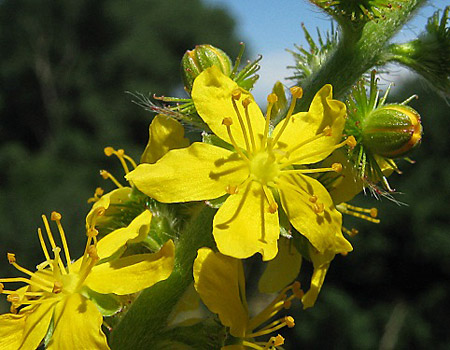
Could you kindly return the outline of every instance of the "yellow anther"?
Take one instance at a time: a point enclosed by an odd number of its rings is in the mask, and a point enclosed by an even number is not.
[[[238,192],[238,187],[235,185],[227,185],[226,190],[227,193],[231,195],[239,193]]]
[[[322,203],[316,203],[318,202],[314,203],[313,209],[316,214],[319,214],[323,212],[324,210],[324,204]]]
[[[233,90],[232,94],[232,98],[235,100],[239,100],[241,96],[241,90],[237,89],[236,89],[234,90]]]
[[[267,99],[268,103],[271,103],[272,104],[277,102],[278,100],[278,98],[276,94],[274,93],[272,93],[268,95]]]
[[[4,289],[4,286],[1,282],[0,284],[0,293],[2,293]]]
[[[11,253],[7,253],[7,258],[10,264],[15,263],[16,263],[16,261],[15,254]]]
[[[55,211],[54,210],[51,214],[51,220],[54,221],[60,221],[62,217],[63,216],[59,213]]]
[[[252,99],[250,97],[246,97],[248,98],[245,98],[242,102],[243,107],[246,108],[247,108],[250,103],[252,103]]]
[[[86,235],[90,238],[96,237],[98,234],[98,230],[93,227],[92,227],[88,229]]]
[[[269,209],[269,213],[273,214],[277,212],[278,208],[278,204],[275,202],[271,202],[273,203],[270,203],[269,207],[268,211]]]
[[[285,309],[289,309],[291,307],[292,303],[290,300],[286,300],[286,302],[285,300],[283,306]]]
[[[104,154],[109,157],[109,156],[113,155],[115,151],[113,147],[105,147],[104,150]]]
[[[330,126],[326,126],[323,130],[323,134],[326,136],[332,136],[332,128]]]
[[[109,177],[109,172],[108,172],[105,170],[100,170],[100,174],[103,178],[104,179],[108,179]]]
[[[309,200],[311,203],[316,203],[318,199],[317,196],[314,195],[310,197]]]
[[[377,208],[371,208],[370,211],[370,215],[372,218],[376,218],[378,216],[378,212]]]
[[[340,173],[342,171],[343,167],[341,163],[333,163],[331,167],[334,171]]]
[[[343,255],[344,257],[348,255],[348,252],[342,252],[340,253],[342,257]]]
[[[63,286],[63,284],[59,281],[55,281],[53,287],[52,291],[54,294],[58,294],[62,292]]]
[[[273,343],[274,346],[280,346],[284,344],[284,340],[285,340],[279,333],[275,338],[274,342]]]
[[[295,326],[295,322],[294,318],[290,316],[286,316],[284,320],[285,320],[285,322],[288,327],[289,328],[293,328]]]
[[[233,120],[231,118],[227,117],[223,119],[222,124],[223,125],[227,126],[231,126],[233,124]]]
[[[352,150],[357,144],[357,142],[354,136],[350,136],[346,139],[346,143]]]
[[[117,149],[116,155],[119,157],[123,157],[125,155],[125,151],[123,149],[119,149],[118,151]]]
[[[7,297],[7,301],[12,303],[15,304],[19,303],[20,302],[20,298],[19,294],[15,293],[11,294],[10,293]]]
[[[104,207],[98,207],[97,209],[96,207],[95,215],[98,216],[103,216],[105,214],[106,210]]]
[[[91,259],[95,260],[99,260],[99,255],[98,257],[97,249],[94,245],[90,245],[87,249],[87,253]]]
[[[99,197],[103,195],[104,194],[104,190],[100,187],[97,187],[95,190],[95,195]]]
[[[295,86],[290,88],[290,91],[293,97],[297,99],[301,99],[303,95],[303,89],[301,87]]]

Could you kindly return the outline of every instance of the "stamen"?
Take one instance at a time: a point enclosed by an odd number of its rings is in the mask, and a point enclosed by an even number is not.
[[[123,187],[117,180],[114,176],[107,171],[105,170],[100,170],[100,174],[103,178],[104,179],[110,179],[118,188],[122,188]]]
[[[246,146],[247,153],[248,152],[250,152],[250,146],[249,142],[246,128],[236,102],[241,96],[241,91],[237,89],[232,92],[232,104],[238,119],[244,139]]]
[[[290,316],[287,316],[282,318],[271,323],[259,331],[249,334],[244,335],[248,338],[252,338],[272,333],[277,331],[282,328],[286,326],[289,328],[294,328],[295,324],[294,318]]]
[[[125,174],[128,174],[129,173],[129,169],[124,159],[124,155],[125,153],[123,149],[120,149],[116,151],[114,148],[110,147],[105,147],[104,150],[105,155],[109,157],[110,156],[114,154],[119,160],[125,172]]]
[[[41,215],[46,230],[47,236],[49,239],[52,249],[53,252],[55,252],[57,247],[51,230],[48,221],[47,217],[45,215]],[[57,265],[63,274],[67,274],[67,271],[66,271],[62,261],[60,259],[56,259],[56,254],[55,256],[55,260],[57,260]],[[53,266],[54,270],[53,270],[55,273],[56,269],[55,271],[56,266],[55,265]]]
[[[278,101],[278,98],[276,94],[272,93],[270,94],[269,94],[267,99],[268,103],[264,132],[263,137],[261,143],[261,149],[265,148],[266,143],[268,135],[270,122],[272,109],[274,104]]]
[[[311,203],[316,203],[318,199],[317,196],[314,195],[310,197],[309,200]]]
[[[293,164],[297,164],[303,160],[316,155],[325,152],[322,150],[318,151],[315,151],[308,154],[304,155],[301,156],[281,164],[280,169],[283,169]],[[354,137],[350,136],[345,140],[340,143],[330,147],[330,150],[334,150],[342,147],[346,145],[350,147],[355,147],[351,145],[356,145],[356,141]],[[317,136],[321,135],[320,133],[319,135],[315,135]]]
[[[320,214],[324,212],[324,204],[322,203],[315,202],[313,206],[313,210],[316,214]]]
[[[255,152],[256,150],[256,144],[254,135],[249,115],[248,107],[251,102],[252,104],[252,99],[248,97],[242,101],[242,104],[244,108],[245,112],[246,120],[249,130],[250,138],[252,145],[252,151]]]
[[[63,247],[66,259],[67,268],[69,273],[70,273],[71,259],[69,250],[64,230],[61,223],[61,219],[62,217],[60,213],[53,211],[51,214],[51,220],[56,222],[60,235],[61,240]]]
[[[341,212],[370,222],[377,223],[381,222],[380,221],[380,220],[376,218],[378,214],[378,212],[377,208],[364,208],[350,205],[346,203],[341,203],[335,207]],[[366,213],[370,215],[365,215],[361,213]]]
[[[333,171],[334,172],[341,172],[342,170],[342,165],[339,163],[333,163],[331,167],[329,168],[306,169],[298,169],[282,170],[282,173],[285,174],[297,173],[304,174],[318,173],[329,172]]]
[[[39,227],[38,229],[38,233],[39,241],[41,244],[42,250],[44,253],[45,259],[46,261],[50,261],[50,255],[48,253],[47,246],[45,244],[44,237],[42,235],[42,231]]]
[[[88,199],[87,202],[90,203],[97,202],[101,197],[104,193],[104,190],[100,187],[98,187],[95,189],[94,196]]]
[[[269,205],[269,209],[268,207],[269,213],[274,214],[278,209],[278,205],[274,199],[273,195],[271,191],[266,185],[262,185],[267,201],[268,199]]]
[[[342,231],[349,236],[352,237],[356,236],[359,232],[357,229],[353,228],[350,230],[346,229],[348,228],[342,227]]]
[[[281,136],[285,130],[289,122],[294,110],[296,104],[296,100],[301,98],[303,95],[303,89],[300,87],[295,86],[291,88],[290,89],[292,96],[292,100],[288,111],[281,128],[277,135],[275,136],[273,144],[276,144]]]
[[[289,148],[286,152],[286,157],[289,157],[290,154],[303,146],[316,140],[322,137],[328,137],[332,135],[332,130],[330,126],[326,126],[323,130],[322,132],[307,139],[294,146]]]
[[[22,277],[6,278],[0,279],[0,282],[7,283],[13,283],[18,282],[23,283],[34,286],[35,287],[44,291],[46,291],[51,292],[53,287],[53,283],[44,279],[40,278],[38,275],[34,275],[32,280]],[[38,280],[44,284],[42,284],[37,282]]]
[[[231,195],[239,193],[238,192],[238,186],[234,185],[227,185],[226,190],[227,193]]]
[[[250,162],[246,155],[245,155],[237,144],[231,132],[231,126],[233,123],[232,119],[227,117],[223,119],[222,124],[226,126],[228,135],[232,144],[236,151],[241,157],[243,159],[248,163]]]
[[[63,286],[61,282],[57,281],[56,282],[55,280],[54,285],[52,292],[55,294],[58,294],[62,292]]]
[[[60,274],[66,275],[68,273],[67,272],[60,257],[61,248],[59,247],[55,247],[54,249],[53,247],[54,258],[52,262],[53,264],[53,268],[54,276],[57,278],[59,278]],[[59,270],[58,268],[59,266]]]

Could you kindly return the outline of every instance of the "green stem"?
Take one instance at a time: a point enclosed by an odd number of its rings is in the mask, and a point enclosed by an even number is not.
[[[186,289],[193,282],[192,267],[198,249],[204,246],[213,246],[211,231],[213,217],[216,211],[206,206],[187,226],[176,245],[175,267],[170,277],[166,280],[158,283],[152,287],[143,291],[123,317],[120,322],[114,329],[109,340],[112,349],[150,349],[156,341],[158,336],[167,324],[167,319],[173,308]]]
[[[374,66],[379,64],[379,56],[386,47],[389,41],[392,37],[411,17],[416,10],[421,6],[425,4],[426,0],[410,0],[402,3],[402,7],[392,11],[383,19],[377,22],[373,21],[367,23],[361,31],[353,29],[349,26],[341,27],[342,31],[342,36],[336,49],[333,53],[320,69],[309,76],[302,84],[304,92],[303,98],[299,101],[296,107],[296,111],[307,111],[316,92],[325,84],[332,84],[334,92],[333,95],[337,98],[343,98],[352,85],[358,81],[365,72]]]

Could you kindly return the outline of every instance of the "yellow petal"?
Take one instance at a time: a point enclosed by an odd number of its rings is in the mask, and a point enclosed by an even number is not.
[[[40,343],[47,333],[51,320],[53,316],[53,310],[59,299],[53,298],[47,301],[46,301],[34,308],[27,312],[27,315],[24,330],[23,328],[22,344],[20,349],[36,349]]]
[[[249,257],[259,252],[263,256],[263,260],[271,260],[277,255],[277,242],[279,235],[279,228],[278,213],[269,213],[268,209],[269,205],[262,187],[258,182],[249,180],[239,188],[238,193],[229,196],[225,202],[219,209],[214,218],[213,225],[213,234],[218,248],[221,253],[237,258],[241,259]]]
[[[222,124],[223,118],[231,118],[233,122],[231,129],[232,134],[237,143],[241,148],[246,149],[246,143],[244,137],[244,133],[232,103],[232,92],[238,89],[241,93],[241,97],[235,102],[238,108],[247,134],[248,141],[251,145],[248,123],[246,121],[245,111],[242,105],[242,101],[247,98],[250,98],[252,102],[248,105],[249,117],[255,141],[261,139],[264,131],[265,120],[260,109],[249,92],[238,87],[237,83],[226,76],[216,67],[212,66],[201,73],[194,81],[192,92],[192,97],[197,111],[200,116],[208,125],[213,133],[225,141],[231,144],[226,127]]]
[[[54,330],[53,335],[49,343],[48,350],[73,349],[94,349],[98,350],[109,349],[106,338],[101,329],[103,320],[102,316],[93,302],[79,294],[75,293],[67,297],[62,301],[56,305],[54,316]]]
[[[184,137],[184,127],[177,121],[167,116],[161,115],[157,115],[153,120],[149,127],[149,141],[141,157],[141,163],[154,163],[158,160],[170,150],[173,149],[183,148],[189,146],[189,140]]]
[[[26,314],[11,314],[10,313],[6,314],[0,315],[0,348],[6,350],[16,350],[20,349],[22,338],[23,331],[25,326],[26,318]],[[40,339],[36,339],[36,346],[28,349],[32,350],[36,349],[43,337],[43,335]]]
[[[88,214],[86,218],[86,227],[88,228],[92,226],[92,222],[96,208],[102,207],[106,209],[108,216],[99,216],[96,221],[97,225],[101,225],[101,223],[110,219],[109,215],[114,215],[115,211],[120,211],[119,207],[111,206],[111,204],[121,204],[128,200],[132,190],[130,187],[122,187],[124,188],[119,188],[107,193],[101,197],[98,201],[93,204],[92,208]]]
[[[210,248],[202,248],[198,250],[198,254],[193,266],[194,286],[204,303],[211,312],[218,314],[222,324],[230,328],[230,333],[236,337],[242,337],[245,335],[248,318],[248,313],[241,296],[241,290],[245,290],[245,285],[239,285],[244,283],[239,276],[243,274],[242,261],[225,256],[219,253],[214,253]]]
[[[258,286],[261,293],[274,293],[279,291],[295,280],[299,274],[302,262],[302,257],[289,239],[282,237],[278,240],[278,252],[277,256],[266,264],[266,268],[261,277]]]
[[[152,215],[149,210],[146,210],[139,215],[126,227],[120,228],[110,233],[97,242],[97,253],[101,260],[112,255],[125,245],[128,242],[136,242],[144,239],[147,235],[150,229]]]
[[[332,85],[325,85],[315,96],[308,112],[299,113],[292,116],[287,126],[276,145],[280,148],[286,150],[312,138],[323,131],[325,127],[329,126],[332,130],[331,136],[324,136],[303,145],[291,153],[289,158],[293,159],[307,155],[319,151],[323,152],[302,159],[298,164],[308,164],[315,163],[327,157],[333,151],[332,147],[341,141],[343,128],[345,123],[346,107],[344,103],[332,99]],[[285,121],[281,121],[276,127],[273,133],[274,137],[279,133]]]
[[[341,229],[342,225],[342,215],[337,211],[329,194],[323,186],[316,180],[310,177],[299,174],[293,175],[281,176],[279,180],[278,186],[280,190],[282,205],[291,223],[300,233],[306,237],[309,241],[318,251],[322,253],[328,250],[337,253],[344,253],[352,250],[350,243],[343,237]],[[323,205],[323,212],[316,213],[314,210],[315,203],[320,206]],[[316,203],[311,202],[312,198],[316,198]]]
[[[337,178],[332,184],[329,192],[333,200],[336,205],[340,203],[349,201],[360,192],[363,190],[363,181],[358,175],[354,165],[349,159],[347,155],[347,150],[338,149],[333,152],[322,164],[323,167],[330,167],[334,163],[338,163],[342,164],[342,170],[339,174],[331,173],[330,175]]]
[[[318,253],[313,247],[310,247],[309,252],[310,257],[313,263],[314,270],[312,275],[310,288],[305,294],[302,298],[302,301],[304,309],[314,306],[315,303],[322,286],[331,261],[332,261],[335,255],[333,252],[327,251],[323,254]]]
[[[122,295],[134,293],[151,286],[160,281],[167,279],[173,271],[175,248],[172,240],[169,240],[161,249],[159,252],[152,254],[142,254],[129,256],[94,266],[91,272],[86,279],[85,284],[94,291],[105,294],[111,293]]]
[[[166,203],[204,200],[217,198],[225,194],[228,185],[236,186],[243,182],[248,176],[249,172],[247,164],[234,153],[212,145],[201,143],[194,143],[190,147],[169,152],[155,164],[142,164],[127,175],[127,179],[132,181],[140,191],[157,200]]]

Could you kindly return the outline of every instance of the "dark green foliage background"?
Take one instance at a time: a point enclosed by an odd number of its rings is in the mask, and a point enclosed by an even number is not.
[[[223,11],[206,8],[197,0],[182,1],[58,0],[3,0],[0,4],[0,256],[5,257],[0,267],[0,276],[13,276],[16,272],[7,265],[6,252],[15,252],[20,263],[30,267],[42,260],[35,231],[41,225],[40,214],[61,211],[72,249],[79,252],[84,240],[84,218],[89,208],[86,200],[97,186],[106,184],[96,173],[104,167],[119,177],[123,174],[116,161],[103,156],[103,147],[107,145],[125,149],[137,160],[146,143],[150,114],[131,103],[131,97],[125,91],[151,92],[168,95],[179,83],[179,62],[184,51],[202,42],[219,46],[232,56],[236,56],[237,40],[233,34],[233,20]],[[372,198],[358,198],[355,202],[363,206],[378,206],[382,223],[378,225],[348,219],[345,226],[358,228],[361,233],[352,240],[354,251],[346,257],[336,257],[315,308],[304,311],[297,309],[297,327],[287,333],[287,349],[450,349],[450,299],[450,247],[449,216],[450,180],[448,121],[448,105],[428,88],[412,79],[394,90],[398,102],[416,92],[421,97],[410,104],[421,113],[424,129],[423,145],[412,154],[417,164],[399,163],[404,175],[392,175],[391,182],[401,194],[395,197],[410,206],[399,206],[385,199],[375,204]],[[6,304],[0,304],[2,311],[6,311]]]

